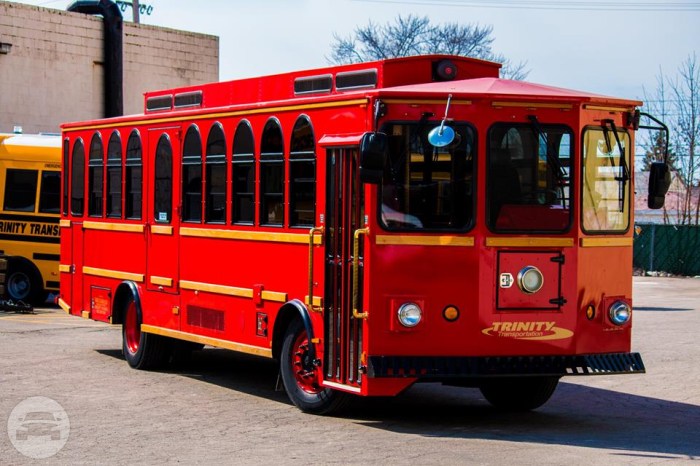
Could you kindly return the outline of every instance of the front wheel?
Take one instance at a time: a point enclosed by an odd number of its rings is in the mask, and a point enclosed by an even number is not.
[[[485,382],[479,387],[481,392],[488,402],[497,408],[510,411],[526,411],[538,408],[548,401],[556,389],[559,379],[558,377],[508,377],[493,379]]]
[[[44,290],[42,280],[40,274],[33,267],[20,262],[13,261],[9,264],[9,268],[6,283],[7,295],[13,300],[27,302],[33,305],[38,306],[44,303],[47,296]]]
[[[158,335],[141,332],[142,314],[140,307],[136,304],[135,299],[131,296],[125,306],[124,316],[122,329],[123,343],[123,353],[128,363],[132,368],[139,369],[152,369],[160,367],[167,361],[169,354],[168,352],[169,348],[167,339]]]
[[[318,373],[309,353],[309,340],[306,329],[301,321],[297,319],[292,322],[287,330],[284,338],[280,360],[280,370],[283,383],[289,398],[298,408],[305,412],[315,414],[329,414],[342,408],[349,401],[350,395],[327,388],[321,387]]]

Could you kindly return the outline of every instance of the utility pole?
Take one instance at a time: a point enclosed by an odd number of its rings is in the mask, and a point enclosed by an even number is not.
[[[140,22],[139,13],[139,1],[137,0],[132,0],[132,2],[133,22],[137,24]]]

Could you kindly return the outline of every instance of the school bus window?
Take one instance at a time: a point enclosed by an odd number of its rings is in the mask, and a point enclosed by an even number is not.
[[[135,129],[130,135],[127,143],[126,156],[126,188],[125,213],[127,219],[141,219],[142,213],[142,151],[140,138],[138,133]]]
[[[69,186],[68,182],[69,170],[69,151],[70,143],[69,139],[65,139],[63,143],[63,151],[62,155],[63,159],[63,166],[66,178],[63,184],[63,215],[68,215],[69,193]]]
[[[122,200],[122,154],[121,140],[118,132],[116,130],[111,136],[108,144],[107,157],[107,200],[107,217],[121,218],[122,210],[121,206]]]
[[[79,139],[75,144],[73,148],[71,170],[71,214],[78,216],[82,216],[84,211],[84,199],[85,195],[84,190],[85,152],[82,140]]]
[[[41,181],[39,203],[39,213],[45,213],[58,214],[60,207],[60,198],[59,194],[60,190],[60,172],[56,171],[43,171],[41,177]]]
[[[290,226],[306,227],[313,226],[315,215],[315,193],[316,189],[315,156],[315,148],[313,128],[307,116],[299,116],[293,130],[290,148]]]
[[[206,152],[206,176],[205,181],[206,193],[205,204],[206,208],[205,215],[205,221],[208,223],[224,223],[226,214],[226,147],[224,133],[221,125],[217,123],[211,127],[207,141]]]
[[[98,217],[102,216],[103,210],[103,185],[104,171],[103,148],[101,137],[99,133],[95,133],[91,142],[89,160],[89,191],[88,216]]]
[[[188,130],[185,137],[183,149],[182,166],[182,220],[188,222],[201,223],[202,211],[202,151],[200,135],[197,126],[193,125]]]
[[[263,133],[261,144],[260,163],[261,167],[260,198],[260,224],[265,225],[281,226],[284,222],[284,154],[282,133],[278,121],[272,117],[266,124]]]
[[[155,162],[154,202],[154,221],[161,223],[170,223],[171,219],[172,205],[172,150],[168,136],[164,134],[160,138],[156,149]]]
[[[35,208],[38,172],[35,170],[11,169],[7,169],[4,199],[4,210],[8,211],[29,212],[33,212]]]
[[[254,151],[254,140],[252,130],[249,123],[244,120],[239,123],[234,137],[232,161],[232,223],[237,224],[253,224],[255,212],[255,174]]]

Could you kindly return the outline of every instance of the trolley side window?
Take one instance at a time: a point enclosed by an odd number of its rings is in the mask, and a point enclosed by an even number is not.
[[[84,176],[85,172],[85,150],[82,140],[78,139],[75,143],[73,148],[71,170],[70,169],[71,179],[71,215],[83,217],[84,208],[85,188]]]
[[[238,125],[234,138],[232,160],[232,223],[250,225],[254,224],[255,208],[255,172],[254,149],[254,138],[249,122],[243,119]]]
[[[225,223],[226,217],[226,189],[227,177],[226,154],[226,146],[224,132],[220,123],[217,123],[212,126],[208,136],[206,149],[205,185],[206,191],[205,204],[206,208],[205,215],[205,219],[206,223],[214,223],[218,224]]]
[[[143,172],[142,163],[142,150],[141,141],[137,130],[133,130],[127,142],[126,157],[126,184],[125,189],[126,193],[125,208],[126,219],[141,219],[142,213]]]
[[[28,212],[33,212],[35,207],[37,188],[38,174],[38,170],[16,169],[7,169],[3,208],[7,211]]]
[[[89,194],[88,215],[94,217],[101,217],[103,212],[103,193],[104,163],[103,146],[100,133],[95,133],[91,142],[89,158]]]
[[[56,171],[43,171],[41,175],[41,181],[39,201],[39,213],[57,214],[59,213],[60,205],[60,183],[61,181],[60,172]]]
[[[202,219],[202,147],[200,134],[198,129],[195,125],[191,125],[186,134],[183,148],[182,165],[182,220],[186,222],[201,223]]]
[[[309,227],[314,225],[315,215],[316,180],[316,166],[315,143],[312,124],[306,116],[299,116],[293,130],[290,148],[290,226],[299,227]]]
[[[119,134],[116,130],[111,136],[108,144],[107,157],[107,216],[115,218],[121,218],[122,214],[122,148],[121,139]]]
[[[280,226],[284,225],[284,194],[285,190],[284,183],[285,178],[284,165],[284,153],[282,133],[279,122],[273,118],[267,122],[262,135],[260,159],[261,172],[260,191],[260,225]]]
[[[156,150],[155,158],[154,189],[154,221],[158,223],[170,223],[172,212],[172,181],[173,177],[172,170],[172,150],[170,141],[167,135],[162,135],[159,140]]]

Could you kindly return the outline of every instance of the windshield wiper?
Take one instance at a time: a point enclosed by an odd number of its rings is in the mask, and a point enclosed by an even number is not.
[[[567,175],[558,158],[552,152],[547,135],[543,130],[536,116],[534,115],[528,115],[528,119],[531,121],[532,128],[538,139],[543,141],[545,145],[545,154],[547,163],[554,171],[558,183],[562,188],[566,183],[567,179]]]
[[[612,154],[612,148],[609,137],[608,130],[608,124],[615,138],[620,156],[620,174],[614,177],[615,180],[619,182],[619,186],[620,212],[624,211],[626,182],[630,180],[630,175],[626,159],[625,148],[622,144],[615,124],[612,119],[607,119],[602,121],[602,127],[608,152],[608,156],[611,162],[612,167],[615,168],[614,156]]]

